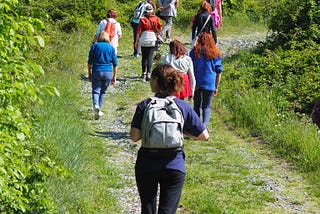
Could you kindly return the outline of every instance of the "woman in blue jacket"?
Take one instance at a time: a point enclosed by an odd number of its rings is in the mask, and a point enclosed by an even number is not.
[[[220,83],[222,69],[222,62],[219,49],[216,47],[215,42],[211,33],[204,32],[200,34],[200,35],[194,48],[190,52],[190,57],[192,58],[194,69],[194,73],[196,81],[196,86],[194,96],[194,109],[197,114],[201,118],[200,110],[202,110],[202,120],[204,124],[207,128],[210,118],[212,98],[213,96],[217,96],[218,90]]]
[[[109,38],[109,34],[104,31],[102,31],[99,36],[98,43],[93,44],[90,49],[88,59],[88,78],[92,83],[92,95],[94,112],[94,119],[98,120],[101,115],[104,115],[101,111],[103,104],[106,91],[110,83],[113,84],[116,82],[117,69],[118,63],[116,53],[114,47],[109,44],[110,40]]]

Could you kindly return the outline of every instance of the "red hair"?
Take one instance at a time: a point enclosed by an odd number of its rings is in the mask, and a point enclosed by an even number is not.
[[[187,54],[186,50],[181,42],[177,40],[173,40],[175,41],[171,41],[169,45],[170,49],[170,53],[176,56],[176,58],[180,58],[182,56]]]
[[[204,52],[204,54],[207,60],[215,59],[216,58],[220,57],[220,52],[216,45],[212,35],[211,33],[204,32],[200,34],[197,40],[197,42],[194,48],[194,53],[196,58],[200,58],[202,53]]]

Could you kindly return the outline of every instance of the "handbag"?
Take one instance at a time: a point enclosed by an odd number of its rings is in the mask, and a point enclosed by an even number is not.
[[[202,27],[198,34],[199,36],[201,34],[204,28],[209,20],[211,15],[209,14],[206,20],[206,21]],[[190,44],[192,48],[194,47],[197,41],[198,37],[197,35],[191,42]]]
[[[161,46],[160,45],[164,43],[163,39],[162,38],[158,33],[158,32],[155,28],[153,24],[149,18],[147,16],[148,21],[149,21],[152,28],[155,34],[157,34],[155,44],[156,49],[157,49]]]

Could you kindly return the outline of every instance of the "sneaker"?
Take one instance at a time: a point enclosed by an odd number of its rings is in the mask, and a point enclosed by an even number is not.
[[[135,58],[139,58],[141,56],[139,54],[135,54],[134,56]]]
[[[101,111],[99,111],[99,115],[100,117],[104,115],[105,114]]]
[[[99,108],[95,108],[94,113],[94,119],[97,120],[100,118],[100,109]]]
[[[171,41],[171,39],[170,38],[166,38],[166,43],[170,43]]]
[[[150,81],[150,74],[148,73],[147,72],[145,80],[148,81]]]

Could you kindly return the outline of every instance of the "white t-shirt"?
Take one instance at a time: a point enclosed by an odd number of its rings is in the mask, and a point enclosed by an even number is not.
[[[168,64],[174,67],[175,69],[180,71],[185,74],[187,73],[189,75],[190,83],[190,87],[193,95],[194,93],[196,82],[194,74],[194,69],[192,59],[187,55],[181,56],[177,59],[175,55],[169,53],[165,55],[163,59],[162,64]]]
[[[108,19],[110,22],[115,24],[115,29],[116,33],[114,37],[110,42],[110,43],[115,49],[116,53],[117,53],[118,41],[122,36],[122,32],[120,23],[116,21],[116,20],[112,18],[108,18]],[[104,19],[102,20],[101,20],[97,28],[95,35],[98,36],[99,36],[101,32],[105,30],[106,25],[107,21],[108,20]]]

